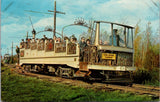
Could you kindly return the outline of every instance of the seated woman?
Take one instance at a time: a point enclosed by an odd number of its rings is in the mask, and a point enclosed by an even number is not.
[[[61,38],[59,37],[57,38],[56,39],[56,43],[60,43],[61,42]]]
[[[53,40],[51,39],[50,38],[48,45],[48,50],[53,50],[54,46]]]
[[[90,40],[88,38],[86,41],[87,46],[90,46],[91,44]]]
[[[100,45],[103,45],[103,43],[101,39],[99,42]]]
[[[77,39],[78,38],[72,37],[70,41],[71,43],[75,43],[76,45]]]
[[[104,41],[104,45],[109,45],[109,42],[108,41]]]

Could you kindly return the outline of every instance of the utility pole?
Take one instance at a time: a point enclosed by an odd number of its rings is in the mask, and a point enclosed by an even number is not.
[[[56,30],[56,0],[54,3],[54,28],[53,33],[54,31],[53,38],[54,38]]]
[[[26,38],[28,41],[28,30],[27,32]]]
[[[12,47],[11,52],[11,57],[12,55],[11,60],[12,64],[13,62],[13,40],[12,42],[12,46],[11,49]]]
[[[53,39],[56,34],[56,13],[65,14],[65,12],[56,11],[56,0],[54,2],[54,11],[48,10],[48,12],[54,12],[54,23],[52,24],[54,24],[53,37]]]

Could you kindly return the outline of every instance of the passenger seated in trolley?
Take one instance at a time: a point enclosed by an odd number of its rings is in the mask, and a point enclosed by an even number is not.
[[[54,35],[53,40],[56,41],[56,36],[55,37]]]
[[[20,44],[20,48],[24,48],[24,42],[25,44],[24,39],[22,39],[22,42]]]
[[[72,37],[70,41],[72,43],[76,44],[77,40],[77,38],[73,37]]]
[[[56,43],[60,43],[61,42],[61,38],[59,37],[57,38],[56,39]]]
[[[31,39],[30,37],[27,42],[30,43]]]
[[[104,45],[109,45],[109,42],[108,41],[104,41]]]
[[[36,38],[36,42],[38,42],[38,38]]]
[[[87,39],[86,42],[87,46],[90,46],[91,44],[90,39]]]
[[[53,40],[52,39],[48,39],[49,43],[48,41],[48,50],[52,50],[53,48]]]
[[[31,43],[35,43],[36,42],[34,37],[33,39],[32,37]]]
[[[99,42],[100,45],[103,45],[103,43],[101,39]]]
[[[49,38],[46,37],[46,35],[43,35],[43,38],[41,38],[45,40]]]

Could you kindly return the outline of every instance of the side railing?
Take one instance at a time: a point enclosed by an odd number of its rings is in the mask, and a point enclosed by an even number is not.
[[[68,43],[67,46],[67,54],[76,54],[76,52],[77,44],[73,43]]]
[[[26,42],[28,43],[25,43],[25,49],[30,49],[30,42]]]
[[[50,41],[46,43],[45,46],[45,50],[46,52],[50,51],[54,51],[54,42],[52,41]]]
[[[26,50],[29,49],[31,50],[29,51],[35,50],[39,51],[43,51],[47,52],[54,51],[56,53],[60,53],[64,52],[65,54],[65,51],[67,55],[76,54],[78,55],[79,53],[79,47],[77,46],[80,46],[76,43],[72,43],[65,40],[65,41],[59,43],[55,43],[54,40],[45,40],[47,41],[43,40],[39,40],[37,43],[37,41],[33,42],[26,42],[20,43],[21,55],[22,53],[21,57],[24,57],[25,52],[25,48]]]
[[[31,50],[36,50],[37,48],[37,43],[35,42],[33,42],[29,45],[31,46]]]
[[[64,42],[60,42],[62,43],[55,43],[55,53],[66,52],[66,43]]]
[[[38,43],[38,49],[36,50],[40,51],[44,50],[44,41],[42,41]]]

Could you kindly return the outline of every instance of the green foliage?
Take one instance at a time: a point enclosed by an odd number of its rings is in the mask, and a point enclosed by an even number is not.
[[[1,67],[5,66],[4,65],[4,64],[1,60]]]
[[[149,84],[150,85],[159,86],[159,65],[160,67],[159,61],[159,57],[160,45],[157,39],[157,34],[154,34],[152,31],[152,27],[151,29],[150,23],[148,23],[146,29],[147,30],[141,31],[139,26],[138,23],[135,29],[134,49],[135,51],[134,56],[135,66],[139,69],[135,72],[134,77],[134,81],[137,83]]]
[[[59,83],[55,83],[31,77],[21,76],[13,73],[7,68],[2,67],[2,70],[4,70],[2,73],[2,96],[2,100],[10,102],[10,101],[14,102],[21,101],[29,102],[48,101],[150,101],[152,100],[151,97],[147,97],[146,95],[136,95],[129,93],[123,93],[120,91],[107,92],[101,91],[95,91],[90,89],[86,89],[75,86],[64,85],[64,84]]]
[[[156,86],[159,86],[160,85],[159,78],[159,68],[155,68],[151,70],[153,71],[151,71],[148,69],[143,68],[139,68],[138,71],[137,69],[135,73],[134,71],[134,77],[133,75],[134,81],[135,83],[144,84]]]
[[[134,78],[134,82],[137,83],[141,84],[145,82],[146,81],[150,81],[151,79],[151,75],[147,69],[141,68],[137,70],[136,71],[133,75],[134,75],[133,78]]]
[[[154,67],[158,67],[160,66],[159,61],[159,56],[160,46],[158,41],[159,35],[156,34],[152,32],[152,28],[151,27],[150,22],[149,22],[146,27],[146,30],[142,31],[141,31],[139,26],[138,23],[135,29],[134,40],[134,49],[135,51],[134,56],[135,66],[139,68],[145,68],[151,71]]]
[[[12,55],[9,61],[10,64],[15,63],[17,63],[18,58],[17,60],[17,55],[14,55],[12,59]],[[12,60],[13,60],[13,61],[12,62]]]

